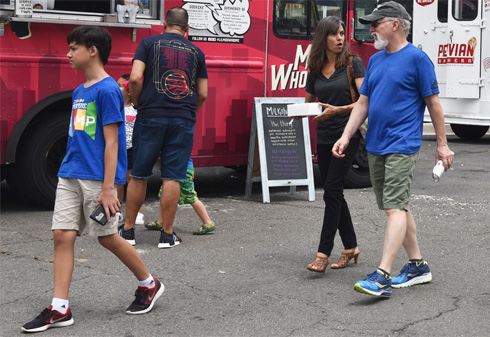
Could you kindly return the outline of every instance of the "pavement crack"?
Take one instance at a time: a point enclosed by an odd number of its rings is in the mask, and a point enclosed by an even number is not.
[[[459,303],[461,299],[460,296],[453,296],[453,308],[448,309],[440,312],[434,316],[425,318],[408,323],[398,329],[392,330],[393,335],[394,334],[398,334],[402,333],[411,327],[416,325],[417,324],[422,322],[429,321],[440,318],[441,317],[446,314],[453,312],[459,309]]]

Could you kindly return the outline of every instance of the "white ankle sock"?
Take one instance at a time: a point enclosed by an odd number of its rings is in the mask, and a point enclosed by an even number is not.
[[[141,287],[152,288],[156,285],[154,281],[153,277],[150,273],[150,275],[146,280],[140,281],[138,279],[138,286]]]
[[[51,306],[52,304],[52,310],[54,310],[58,311],[63,314],[65,314],[67,311],[69,307],[69,300],[62,299],[58,298],[53,298],[52,301]]]

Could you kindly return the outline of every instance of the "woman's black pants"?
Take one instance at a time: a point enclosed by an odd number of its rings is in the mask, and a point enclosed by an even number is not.
[[[331,153],[333,144],[317,144],[318,163],[324,190],[324,197],[325,207],[323,224],[318,252],[320,252],[330,256],[334,244],[334,240],[337,228],[345,249],[355,248],[357,244],[356,236],[349,209],[343,194],[345,178],[353,162],[356,151],[357,152],[360,140],[359,138],[353,138],[344,152],[345,158],[337,158]]]

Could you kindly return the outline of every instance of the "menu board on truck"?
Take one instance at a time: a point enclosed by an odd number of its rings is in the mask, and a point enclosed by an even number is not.
[[[190,41],[205,42],[234,43],[243,43],[243,35],[250,29],[251,19],[249,12],[250,0],[182,0],[186,3],[181,7],[187,10],[189,17],[189,30],[188,37]]]

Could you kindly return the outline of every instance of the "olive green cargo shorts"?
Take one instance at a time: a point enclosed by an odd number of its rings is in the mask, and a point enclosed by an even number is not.
[[[374,155],[368,151],[368,157],[371,181],[375,194],[378,207],[382,210],[387,209],[401,209],[408,210],[410,196],[413,179],[413,173],[418,155],[418,151],[413,154],[398,154]]]

